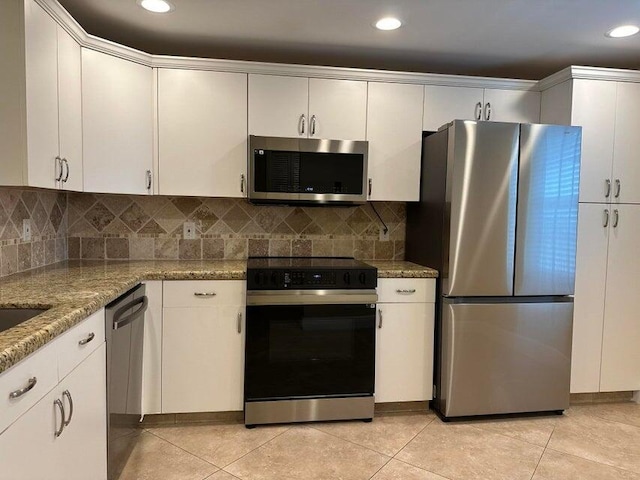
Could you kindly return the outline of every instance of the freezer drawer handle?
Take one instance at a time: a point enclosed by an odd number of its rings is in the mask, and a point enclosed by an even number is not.
[[[19,389],[14,391],[9,394],[9,398],[12,399],[18,398],[20,397],[34,388],[37,383],[37,378],[34,376],[28,380],[28,383],[26,387]]]
[[[413,294],[416,292],[416,289],[396,289],[396,293],[408,295]]]
[[[89,343],[95,338],[95,335],[92,331],[86,338],[79,341],[78,344],[81,346],[83,346]]]
[[[216,293],[214,292],[194,292],[194,296],[199,297],[212,297],[216,296]]]

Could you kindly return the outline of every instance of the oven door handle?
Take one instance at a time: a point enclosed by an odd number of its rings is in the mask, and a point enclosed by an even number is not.
[[[319,305],[324,304],[328,305],[343,304],[375,304],[379,298],[373,290],[266,290],[264,291],[248,291],[246,297],[248,307],[249,306],[290,305]]]

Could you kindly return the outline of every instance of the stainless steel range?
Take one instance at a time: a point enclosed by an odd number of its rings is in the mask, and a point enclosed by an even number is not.
[[[372,420],[374,411],[375,327],[377,268],[349,258],[249,258],[247,270],[247,301],[244,397],[245,401],[245,426],[250,427],[258,424],[353,419]]]

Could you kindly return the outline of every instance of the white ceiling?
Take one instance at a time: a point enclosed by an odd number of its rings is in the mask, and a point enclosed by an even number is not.
[[[640,35],[623,39],[605,38],[604,33],[615,26],[626,23],[640,24],[640,0],[172,0],[176,11],[163,15],[146,12],[132,0],[58,0],[88,32],[150,53],[231,59],[444,73],[538,79],[570,65],[582,65],[640,69]],[[379,17],[396,15],[405,25],[397,31],[379,32],[371,26]]]

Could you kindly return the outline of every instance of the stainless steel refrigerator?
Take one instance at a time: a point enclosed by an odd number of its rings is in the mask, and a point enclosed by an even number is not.
[[[561,411],[569,406],[570,369],[581,134],[581,127],[456,120],[424,138],[420,202],[408,204],[406,256],[407,260],[439,269],[436,331],[434,408],[445,418],[493,414],[551,411]]]

